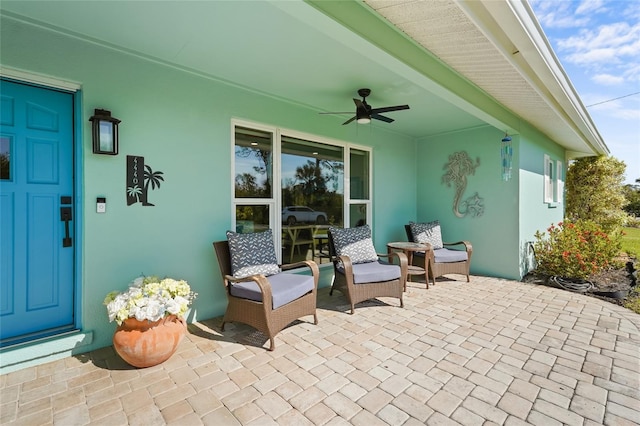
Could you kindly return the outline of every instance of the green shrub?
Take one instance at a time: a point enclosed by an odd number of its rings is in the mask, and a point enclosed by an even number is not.
[[[624,195],[630,191],[623,186],[624,174],[626,167],[625,163],[611,156],[599,156],[595,157],[584,157],[573,160],[567,170],[565,183],[566,195],[565,218],[574,221],[591,221],[598,224],[605,232],[611,232],[621,227],[625,222],[628,215],[623,209],[628,202]]]
[[[538,273],[545,275],[553,275],[571,278],[585,279],[591,275],[609,267],[618,267],[621,265],[615,265],[615,258],[620,254],[622,233],[618,231],[613,232],[609,235],[602,231],[601,227],[591,221],[579,221],[573,222],[565,221],[549,227],[546,233],[537,231],[535,235],[536,240],[534,247]]]
[[[626,204],[623,209],[632,217],[640,220],[640,185],[634,184],[627,184],[622,189],[626,200]],[[635,181],[640,184],[640,178]]]

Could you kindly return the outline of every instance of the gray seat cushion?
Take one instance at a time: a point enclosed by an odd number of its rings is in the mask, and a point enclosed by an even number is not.
[[[434,250],[434,257],[436,263],[446,263],[466,261],[468,260],[468,255],[466,251],[456,250],[443,248]]]
[[[399,266],[378,262],[370,262],[368,263],[353,264],[352,266],[354,278],[354,284],[362,284],[389,281],[400,278],[401,270]],[[340,273],[344,274],[344,268],[337,268]]]
[[[467,261],[468,259],[468,255],[466,251],[441,248],[443,249],[434,250],[434,257],[436,263],[447,263]],[[415,252],[413,256],[421,257],[425,258],[425,252]]]
[[[273,310],[295,300],[313,290],[314,286],[314,280],[312,276],[288,273],[279,273],[267,277],[272,289],[272,298]],[[234,283],[230,285],[230,292],[233,296],[262,302],[262,294],[258,286],[254,281],[248,282]]]

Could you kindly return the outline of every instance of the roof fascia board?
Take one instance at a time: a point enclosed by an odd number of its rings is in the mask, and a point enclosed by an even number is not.
[[[526,1],[481,1],[455,0],[460,7],[482,32],[531,85],[547,104],[588,147],[598,154],[608,154],[609,150],[552,49],[532,10]]]
[[[461,109],[495,127],[512,134],[519,134],[521,122],[520,117],[505,107],[477,86],[438,59],[431,53],[385,20],[365,3],[351,0],[333,1],[305,0],[305,2],[324,14],[336,23],[362,38],[363,44],[372,45],[385,54],[385,66],[389,66],[389,57],[394,58],[403,67],[397,69],[407,78]],[[318,28],[317,17],[306,17],[309,24]],[[281,2],[284,11],[292,12],[291,2]],[[299,19],[306,19],[299,14],[295,14]]]
[[[568,150],[565,154],[565,158],[568,160],[577,159],[575,158],[592,157],[594,153],[588,153]]]

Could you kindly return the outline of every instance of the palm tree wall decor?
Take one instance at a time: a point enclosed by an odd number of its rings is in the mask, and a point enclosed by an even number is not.
[[[151,190],[160,189],[160,183],[164,181],[163,172],[159,171],[154,172],[149,165],[145,165],[143,156],[127,156],[127,183],[126,187],[127,201],[127,205],[131,205],[139,202],[144,206],[155,206],[148,202],[148,196],[149,186],[151,186]]]

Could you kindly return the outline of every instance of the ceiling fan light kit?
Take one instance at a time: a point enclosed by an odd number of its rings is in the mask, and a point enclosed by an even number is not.
[[[369,124],[372,119],[391,123],[395,120],[380,114],[381,113],[410,109],[408,105],[388,106],[390,107],[372,108],[366,101],[366,97],[370,95],[371,90],[367,88],[358,89],[358,95],[362,97],[362,100],[357,99],[353,99],[356,106],[355,116],[344,122],[343,125],[348,124],[355,120],[360,124]],[[344,114],[344,112],[327,112],[322,114]]]
[[[357,123],[362,124],[368,124],[372,121],[370,117],[366,112],[359,109],[357,109],[356,114],[357,119]]]

